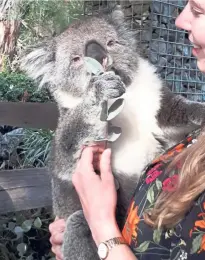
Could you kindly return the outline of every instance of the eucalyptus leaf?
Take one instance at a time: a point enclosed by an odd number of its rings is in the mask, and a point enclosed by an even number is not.
[[[21,243],[17,245],[17,249],[18,251],[20,256],[22,256],[26,253],[27,249],[27,245],[25,243]]]
[[[112,126],[108,128],[108,141],[111,142],[115,142],[120,136],[122,132],[120,127],[114,126]]]
[[[18,239],[22,237],[23,237],[23,233],[24,231],[20,226],[16,226],[14,230],[15,234],[17,235],[17,239]]]
[[[102,104],[102,108],[100,118],[101,121],[107,121],[108,113],[108,105],[107,101],[104,101]]]
[[[99,75],[99,74],[104,72],[104,68],[103,67],[98,61],[90,57],[85,57],[85,62],[87,69],[88,72],[93,74],[95,75]]]
[[[38,229],[40,229],[42,225],[42,222],[40,218],[38,217],[37,217],[34,222],[34,226]]]
[[[16,224],[13,222],[9,222],[8,225],[8,229],[12,231],[15,227]]]
[[[116,117],[122,110],[124,106],[124,99],[122,98],[117,99],[113,104],[112,104],[108,110],[108,114],[107,121],[109,121]]]
[[[33,221],[33,220],[26,220],[22,223],[21,228],[25,231],[23,232],[27,232],[31,229]]]

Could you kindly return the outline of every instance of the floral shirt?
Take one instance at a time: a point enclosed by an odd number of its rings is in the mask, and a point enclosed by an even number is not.
[[[143,213],[145,209],[152,208],[161,190],[172,191],[177,181],[180,166],[179,163],[173,171],[168,175],[163,172],[174,157],[184,149],[197,141],[200,130],[196,130],[184,140],[161,155],[145,168],[139,183],[137,187],[127,213],[126,219],[122,233],[125,239],[136,256],[138,260],[185,260],[190,259],[205,260],[205,191],[201,194],[183,220],[177,225],[174,228],[167,230],[154,229],[146,224],[143,219]]]

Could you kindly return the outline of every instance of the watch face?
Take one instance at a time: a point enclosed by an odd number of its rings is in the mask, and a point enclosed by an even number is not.
[[[103,243],[101,243],[98,248],[98,254],[101,259],[105,259],[107,257],[108,251],[108,247]]]

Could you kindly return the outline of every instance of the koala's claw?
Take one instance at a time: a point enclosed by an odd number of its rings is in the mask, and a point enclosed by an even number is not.
[[[102,100],[106,100],[120,97],[121,95],[125,93],[125,86],[120,77],[119,76],[114,74],[114,72],[106,72],[102,74],[94,77],[93,77],[91,81],[92,85],[93,86],[96,92],[96,97],[98,97]]]

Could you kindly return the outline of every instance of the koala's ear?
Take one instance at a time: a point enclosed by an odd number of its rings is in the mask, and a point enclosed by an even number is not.
[[[123,23],[124,23],[125,19],[124,13],[120,5],[116,5],[113,11],[112,12],[111,16],[112,18],[112,22],[113,20],[114,24],[119,25]]]
[[[39,88],[43,87],[46,83],[49,83],[49,80],[53,70],[55,62],[55,45],[54,41],[49,41],[51,42],[46,42],[42,43],[37,46],[27,49],[25,54],[23,54],[20,63],[20,69],[26,73],[29,77],[33,79],[39,83]]]

